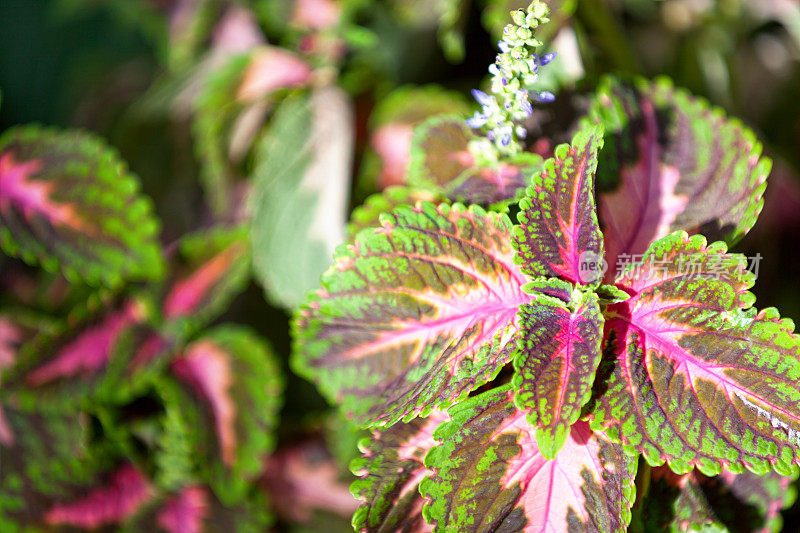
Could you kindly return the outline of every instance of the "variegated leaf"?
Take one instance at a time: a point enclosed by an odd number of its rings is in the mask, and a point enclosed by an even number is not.
[[[342,403],[344,412],[366,425],[388,425],[451,403],[494,377],[516,349],[516,315],[519,305],[530,299],[521,289],[525,279],[513,261],[509,237],[511,224],[506,215],[487,213],[480,208],[422,203],[415,207],[403,206],[381,216],[381,228],[361,231],[353,244],[339,248],[333,266],[323,275],[321,288],[300,311],[295,326],[295,351],[293,362],[296,370],[314,380],[331,400]]]
[[[391,186],[378,193],[369,196],[362,205],[353,210],[347,229],[348,239],[352,241],[361,230],[380,226],[380,214],[391,211],[401,205],[413,205],[423,201],[438,203],[445,198],[437,193],[422,189],[399,186]]]
[[[238,228],[218,228],[186,236],[181,240],[175,272],[165,296],[162,310],[163,316],[178,333],[185,337],[212,320],[225,309],[233,297],[243,290],[249,279],[250,269],[250,245],[247,239],[246,227]]]
[[[4,373],[5,386],[17,390],[31,388],[36,390],[38,395],[47,397],[49,401],[60,404],[77,405],[89,394],[95,393],[98,381],[108,377],[108,367],[119,347],[120,342],[127,332],[145,322],[148,315],[148,307],[145,301],[134,297],[84,321],[72,324],[61,323],[40,333],[21,348],[15,365]],[[93,386],[87,386],[87,382],[91,382]]]
[[[438,116],[430,119],[415,128],[412,144],[408,181],[411,186],[438,191],[451,200],[487,205],[503,203],[514,200],[522,193],[529,180],[529,176],[540,168],[542,159],[539,155],[525,153],[490,166],[479,166],[468,148],[469,141],[476,138],[461,116]]]
[[[373,437],[365,439],[359,445],[363,456],[353,461],[351,468],[353,473],[361,477],[351,485],[352,492],[362,503],[353,517],[353,525],[356,531],[368,532],[389,531],[420,531],[431,530],[422,515],[423,500],[419,492],[419,484],[429,473],[423,462],[425,455],[437,444],[432,435],[437,426],[449,418],[444,411],[435,411],[425,418],[418,418],[406,423],[399,423],[387,429],[374,432]]]
[[[670,531],[677,532],[708,530],[767,533],[781,531],[781,511],[793,502],[797,491],[791,486],[793,478],[771,473],[760,475],[749,472],[734,474],[725,470],[718,476],[708,477],[696,471],[681,475],[674,474],[665,465],[653,470],[646,496],[642,503],[641,523],[645,531],[657,533]]]
[[[543,160],[539,155],[527,153],[521,153],[505,161],[487,167],[471,166],[444,188],[446,196],[452,200],[484,205],[505,204],[517,200],[530,182],[530,177],[541,168]]]
[[[586,422],[578,422],[571,429],[564,446],[555,459],[547,460],[538,449],[532,428],[525,420],[525,413],[512,405],[513,390],[505,386],[487,392],[456,405],[449,410],[452,420],[441,425],[434,433],[434,438],[442,443],[426,456],[425,465],[433,473],[422,482],[420,491],[428,499],[423,515],[435,526],[434,531],[482,532],[487,531],[527,531],[624,532],[631,517],[630,509],[633,502],[636,459],[624,453],[621,446],[609,443],[591,430]]]
[[[154,490],[150,483],[134,465],[126,464],[111,473],[106,483],[90,489],[86,494],[73,500],[55,503],[46,512],[42,520],[49,526],[66,527],[70,526],[87,530],[96,529],[105,526],[119,525],[135,515],[154,495]]]
[[[268,509],[268,503],[262,492],[255,490],[250,498],[233,504],[221,503],[207,485],[192,483],[166,494],[161,491],[159,501],[150,504],[118,530],[125,533],[138,533],[144,531],[176,533],[237,532],[255,533],[271,530],[273,519]]]
[[[629,447],[642,452],[649,463],[657,466],[667,460],[674,471],[683,473],[696,465],[704,474],[718,474],[723,466],[736,473],[746,468],[761,474],[772,468],[789,475],[800,457],[800,382],[800,338],[793,333],[794,325],[771,308],[758,312],[750,307],[755,299],[748,290],[755,280],[743,256],[728,253],[722,241],[707,246],[704,237],[677,232],[652,244],[641,262],[627,266],[616,283],[632,295],[627,301],[606,307],[605,349],[612,367],[594,411],[594,427],[603,427]]]
[[[277,362],[265,342],[246,328],[225,324],[209,331],[186,347],[182,355],[173,361],[172,370],[180,380],[190,385],[195,396],[205,404],[203,411],[211,420],[203,420],[203,426],[213,426],[213,435],[211,439],[202,434],[197,448],[210,454],[204,470],[208,471],[209,481],[223,504],[235,502],[245,494],[249,486],[248,482],[255,478],[262,468],[262,459],[273,449],[275,441],[273,435],[283,382]]]
[[[103,142],[88,133],[74,131],[64,132],[32,126],[10,129],[0,137],[0,247],[6,253],[52,272],[60,271],[70,280],[81,279],[92,285],[118,285],[124,280],[150,280],[159,278],[164,270],[158,239],[159,225],[149,200],[138,193],[138,180],[128,172],[116,153]]]
[[[532,302],[522,306],[520,310],[522,332],[519,351],[514,359],[515,374],[512,383],[516,391],[515,400],[518,407],[527,412],[527,421],[536,428],[536,438],[539,451],[546,458],[553,459],[566,440],[573,425],[578,419],[583,406],[590,398],[596,370],[600,361],[603,319],[596,295],[590,291],[582,294],[572,309],[559,300],[542,295],[534,294]]]
[[[377,103],[370,115],[370,146],[371,150],[367,150],[361,164],[361,175],[360,180],[365,187],[382,189],[407,184],[414,126],[431,116],[445,114],[468,114],[469,110],[466,100],[461,93],[444,89],[440,86],[432,84],[424,86],[403,86],[391,92]]]
[[[259,484],[265,488],[276,513],[287,521],[308,525],[316,514],[339,519],[347,519],[347,523],[358,505],[349,489],[349,483],[352,479],[334,459],[328,451],[330,445],[317,436],[294,442],[271,454],[265,465]]]
[[[604,124],[607,145],[598,168],[599,206],[609,264],[614,266],[620,254],[642,254],[650,243],[676,230],[703,234],[713,241],[723,239],[732,244],[740,239],[754,224],[763,204],[762,197],[772,162],[761,155],[762,149],[754,134],[737,120],[727,118],[722,111],[680,89],[676,89],[665,78],[652,82],[640,80],[631,86],[608,77],[601,86],[589,114],[589,121]]]
[[[0,439],[0,462],[2,470],[0,477],[0,529],[14,531],[21,527],[40,528],[56,522],[59,517],[54,510],[58,504],[74,500],[85,494],[86,488],[102,481],[102,473],[113,468],[108,452],[101,448],[93,447],[88,416],[74,409],[69,410],[34,407],[41,402],[32,391],[10,395],[3,391],[3,410],[0,414],[0,421],[5,428],[5,436]]]
[[[532,182],[520,204],[519,225],[515,226],[513,236],[514,246],[518,253],[515,259],[525,273],[533,277],[556,277],[574,283],[598,285],[603,275],[603,238],[598,224],[594,199],[594,175],[597,164],[598,152],[603,145],[602,128],[590,127],[577,133],[570,145],[564,144],[556,148],[554,157],[545,161],[543,169],[533,177]]]

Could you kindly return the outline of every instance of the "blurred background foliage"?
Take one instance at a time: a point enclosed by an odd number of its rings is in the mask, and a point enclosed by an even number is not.
[[[311,162],[279,159],[293,150],[312,153],[326,140],[342,137],[353,143],[338,150],[353,153],[351,164],[332,153],[328,168],[340,168],[341,179],[324,176],[321,188],[351,209],[372,193],[403,180],[403,157],[391,152],[417,122],[436,112],[469,113],[468,90],[481,85],[509,10],[529,3],[521,0],[115,0],[5,0],[0,3],[0,130],[28,122],[88,129],[106,138],[141,179],[143,191],[152,198],[163,225],[161,240],[167,245],[186,233],[224,221],[238,221],[250,215],[241,199],[243,178],[263,181],[261,188],[277,187],[274,176],[288,168],[305,175]],[[761,307],[777,305],[785,316],[800,320],[800,284],[794,266],[800,262],[800,4],[792,0],[549,0],[553,15],[543,39],[560,55],[541,83],[559,96],[554,104],[538,111],[543,132],[571,95],[591,90],[602,74],[668,76],[676,83],[709,100],[754,129],[775,161],[761,218],[737,249],[749,255],[762,254],[756,293]],[[262,478],[278,513],[278,527],[302,531],[348,531],[353,504],[349,501],[347,465],[359,437],[330,412],[312,385],[293,376],[288,367],[290,310],[308,286],[289,287],[270,269],[279,262],[286,271],[319,259],[291,256],[291,239],[270,234],[259,237],[270,252],[261,261],[255,248],[254,270],[269,294],[252,281],[217,321],[249,325],[270,341],[287,375],[277,449]],[[325,131],[310,134],[319,123],[309,115],[306,123],[281,122],[277,101],[329,111]],[[313,204],[289,191],[277,201],[292,206],[290,216],[299,221],[312,218]],[[345,91],[338,96],[293,94],[287,86],[338,87]],[[323,235],[322,257],[328,258],[330,245],[344,238],[344,219],[337,235]],[[305,67],[269,54],[277,46],[301,57]],[[796,508],[785,513],[787,531],[799,524]],[[320,493],[300,496],[299,483],[320,486]],[[284,146],[268,145],[269,138],[283,138]],[[261,96],[248,99],[247,87]],[[305,276],[317,279],[313,265]],[[268,230],[282,227],[276,218]],[[275,81],[278,70],[289,77]]]

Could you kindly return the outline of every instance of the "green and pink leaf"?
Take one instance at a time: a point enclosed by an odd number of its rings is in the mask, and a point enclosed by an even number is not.
[[[200,449],[210,449],[215,451],[208,464],[209,481],[220,499],[229,503],[240,497],[247,488],[247,483],[260,473],[263,459],[273,448],[275,443],[272,431],[275,426],[283,383],[277,362],[265,342],[249,330],[227,324],[209,331],[186,347],[183,353],[173,361],[171,368],[174,374],[190,387],[205,408],[201,410],[210,418],[215,442],[211,443],[206,439],[199,445]]]
[[[526,278],[514,263],[510,240],[511,223],[505,215],[488,213],[479,208],[421,203],[415,207],[403,206],[381,216],[381,228],[361,231],[353,244],[338,248],[334,264],[322,277],[322,287],[300,311],[296,321],[293,363],[298,372],[314,380],[329,399],[343,404],[343,411],[365,425],[388,425],[448,405],[493,378],[510,359],[516,347],[518,306],[531,298],[521,290]]]
[[[51,526],[69,526],[86,529],[95,529],[100,527],[121,524],[134,515],[154,496],[154,490],[150,483],[136,467],[126,464],[111,474],[107,484],[94,488],[85,496],[73,501],[58,503],[49,508],[44,516],[44,522]]]
[[[245,227],[229,228],[218,227],[214,229],[186,236],[180,242],[178,255],[174,269],[175,273],[164,298],[162,315],[180,335],[187,336],[206,324],[223,312],[233,298],[244,289],[250,274],[250,246],[247,240],[247,233]]]
[[[552,460],[545,458],[538,449],[534,435],[535,429],[527,424],[524,413],[513,405],[513,390],[504,386],[462,402],[448,410],[452,420],[439,426],[433,437],[442,443],[426,456],[425,465],[433,473],[421,483],[421,493],[428,500],[423,512],[436,531],[575,531],[624,532],[630,520],[636,460],[624,453],[621,446],[609,443],[590,429],[586,422],[578,422],[572,427],[560,453]]]
[[[118,286],[124,280],[157,280],[163,272],[163,261],[157,238],[159,227],[149,200],[138,194],[138,179],[128,172],[116,153],[103,142],[88,133],[78,132],[63,132],[31,126],[13,128],[0,137],[0,247],[6,253],[52,272],[61,272],[70,280],[81,279],[92,285]]]
[[[684,472],[695,466],[708,475],[718,474],[724,466],[735,473],[747,469],[763,474],[772,468],[786,476],[797,469],[800,437],[800,338],[793,333],[794,325],[771,308],[758,312],[750,307],[755,299],[748,291],[754,280],[743,256],[728,253],[724,242],[707,245],[703,237],[677,232],[652,244],[641,262],[625,269],[616,283],[632,295],[629,300],[606,308],[605,352],[611,355],[613,367],[605,381],[606,391],[595,404],[594,425],[621,439],[628,449],[640,451],[652,466],[668,461],[673,471]]]
[[[653,82],[642,80],[630,85],[607,77],[600,88],[585,123],[599,123],[605,127],[607,147],[598,169],[599,206],[609,264],[615,265],[620,254],[642,254],[653,241],[677,230],[703,234],[713,241],[721,239],[733,244],[752,228],[763,205],[762,197],[772,162],[761,155],[762,149],[754,134],[737,120],[727,118],[722,111],[680,89],[675,89],[667,79],[660,79]]]
[[[590,399],[596,371],[601,358],[601,344],[603,329],[603,319],[596,295],[592,292],[580,293],[580,299],[572,310],[559,300],[534,294],[532,302],[521,306],[520,311],[522,335],[520,339],[520,349],[514,359],[515,374],[512,383],[516,391],[515,404],[526,412],[528,422],[536,428],[536,439],[539,451],[546,458],[553,459],[564,444],[574,423],[578,421],[582,408]]]
[[[597,219],[594,196],[594,175],[597,165],[598,152],[603,145],[602,128],[590,127],[577,133],[570,145],[564,144],[556,148],[555,157],[545,161],[542,170],[533,177],[532,182],[520,204],[519,223],[514,229],[513,238],[514,246],[518,253],[515,259],[524,273],[532,277],[555,277],[574,283],[597,285],[602,274],[603,238]]]
[[[360,479],[352,483],[351,490],[361,504],[353,517],[353,527],[358,531],[422,531],[431,530],[422,515],[424,501],[419,491],[420,482],[430,473],[424,464],[425,455],[437,444],[433,437],[434,431],[439,424],[449,418],[444,411],[435,411],[425,418],[418,418],[406,423],[398,423],[387,429],[374,432],[373,437],[360,442],[362,457],[354,460],[350,468]]]
[[[542,160],[540,156],[529,153],[520,154],[507,160],[490,165],[479,165],[468,148],[469,142],[477,138],[461,116],[436,116],[415,127],[411,150],[411,159],[408,172],[408,183],[414,187],[436,191],[445,195],[448,199],[465,203],[486,205],[501,204],[518,199],[528,184],[530,176],[541,168]]]

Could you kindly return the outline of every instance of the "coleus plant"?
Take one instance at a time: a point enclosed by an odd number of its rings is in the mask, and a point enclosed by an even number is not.
[[[619,531],[727,527],[731,520],[715,511],[705,490],[722,485],[750,503],[745,530],[776,529],[781,508],[792,499],[784,493],[800,462],[800,341],[791,322],[772,308],[754,308],[752,261],[727,250],[756,223],[770,165],[751,131],[668,82],[604,80],[569,143],[558,146],[546,161],[524,155],[519,120],[530,114],[519,100],[507,106],[511,84],[517,99],[544,58],[530,51],[540,45],[528,30],[546,21],[547,10],[537,1],[515,14],[501,49],[526,68],[509,68],[507,55],[494,64],[493,95],[475,94],[483,109],[466,125],[458,118],[437,117],[416,128],[408,179],[446,201],[405,203],[420,196],[411,190],[372,200],[354,216],[354,227],[364,228],[335,252],[334,263],[296,316],[294,368],[307,377],[356,424],[374,431],[361,445],[363,457],[353,462],[353,494],[362,502],[352,521],[359,531]],[[513,168],[516,181],[498,180],[498,168]],[[663,488],[664,499],[648,495],[649,486]]]
[[[105,142],[87,133],[22,126],[0,135],[0,246],[7,255],[1,262],[3,285],[0,308],[0,531],[115,528],[126,530],[203,531],[215,524],[221,529],[262,531],[272,522],[265,494],[257,485],[266,457],[275,447],[274,434],[283,381],[279,364],[265,340],[248,328],[234,324],[209,325],[222,314],[250,279],[250,248],[246,227],[222,224],[185,236],[163,249],[158,240],[159,223],[149,199],[139,191],[138,180]]]

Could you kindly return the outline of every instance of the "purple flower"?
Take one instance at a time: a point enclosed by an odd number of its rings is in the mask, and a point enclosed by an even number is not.
[[[506,52],[510,49],[509,45],[503,40],[498,41],[498,46],[501,51],[505,53]]]
[[[555,96],[552,92],[546,91],[542,91],[537,94],[534,97],[535,100],[540,103],[549,103],[555,101]]]
[[[472,94],[478,103],[485,107],[490,106],[494,99],[482,91],[476,89],[472,89]]]
[[[538,60],[538,64],[541,66],[547,65],[549,63],[555,58],[556,54],[555,52],[551,52],[542,56],[540,56]]]
[[[521,107],[524,112],[527,116],[531,116],[533,113],[533,108],[531,103],[529,99],[529,94],[527,90],[521,90],[517,92],[517,97],[519,101]]]
[[[488,116],[480,113],[476,112],[474,116],[466,120],[466,123],[470,128],[477,129],[485,125],[488,119]]]

